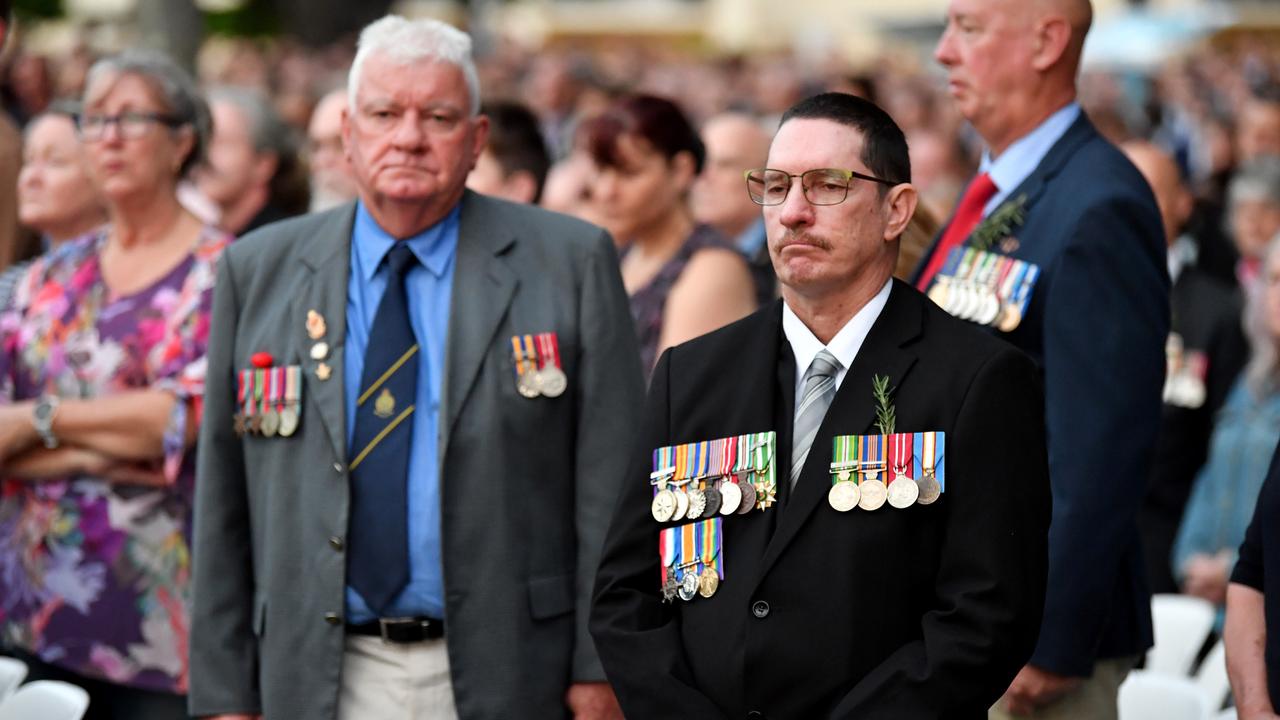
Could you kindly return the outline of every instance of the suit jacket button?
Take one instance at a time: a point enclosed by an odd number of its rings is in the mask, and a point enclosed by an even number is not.
[[[341,624],[341,618],[337,613],[329,612],[324,614],[324,618],[327,623],[334,626]]]
[[[342,538],[338,536],[333,536],[329,539],[329,543],[334,550],[340,552],[344,549],[344,543]]]
[[[750,609],[756,618],[762,619],[767,617],[770,612],[770,607],[768,603],[762,600],[755,601]]]
[[[335,462],[333,465],[333,469],[340,474],[344,471],[341,463]]]

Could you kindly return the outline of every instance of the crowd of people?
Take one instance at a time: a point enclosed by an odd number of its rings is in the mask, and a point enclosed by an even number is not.
[[[1086,0],[955,0],[931,61],[903,55],[866,69],[783,54],[713,59],[651,44],[530,48],[500,38],[473,60],[469,37],[446,25],[387,17],[332,48],[217,37],[202,50],[193,74],[153,52],[39,54],[14,36],[0,97],[0,646],[42,678],[68,680],[91,691],[89,718],[402,717],[811,717],[1114,717],[1117,687],[1151,643],[1150,592],[1181,592],[1211,601],[1236,648],[1264,643],[1266,552],[1273,543],[1280,434],[1280,46],[1247,39],[1193,49],[1146,75],[1078,71],[1092,15]],[[658,493],[667,487],[656,450],[771,429],[777,484],[758,490],[763,514],[719,520],[700,542],[730,565],[698,600],[667,605],[657,585]],[[850,518],[826,508],[826,446],[872,426],[872,380],[890,382],[900,432],[945,432],[950,486],[936,505]],[[1241,717],[1272,717],[1264,656],[1228,647]],[[999,345],[964,322],[982,313],[956,299],[963,283],[993,287]],[[1006,271],[1029,289],[1020,306],[989,278]],[[894,545],[913,554],[910,568],[882,562]]]

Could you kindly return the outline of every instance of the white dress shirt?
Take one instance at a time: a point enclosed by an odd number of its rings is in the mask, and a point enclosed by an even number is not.
[[[893,282],[890,278],[877,294],[850,319],[825,347],[784,301],[783,316],[783,331],[794,353],[796,368],[796,398],[800,397],[804,375],[818,352],[825,348],[841,363],[835,379],[837,391],[849,368],[864,342],[872,326],[883,310],[889,297]]]

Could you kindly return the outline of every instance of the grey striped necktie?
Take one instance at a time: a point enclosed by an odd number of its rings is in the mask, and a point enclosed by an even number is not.
[[[819,428],[836,393],[836,376],[840,366],[839,362],[827,349],[818,352],[805,374],[801,396],[797,405],[793,430],[793,447],[790,478],[792,488],[796,484]]]

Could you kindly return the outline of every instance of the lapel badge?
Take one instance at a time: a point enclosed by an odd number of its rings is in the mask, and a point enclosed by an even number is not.
[[[262,369],[271,368],[274,362],[273,356],[267,352],[255,352],[250,359],[251,363],[255,368]]]
[[[310,350],[310,356],[313,360],[320,361],[327,359],[330,349],[328,343],[321,341],[315,343]]]
[[[1020,247],[1020,241],[1014,236],[1008,236],[1000,241],[999,248],[1003,254],[1011,254],[1017,251]]]
[[[391,417],[395,411],[396,403],[394,398],[391,394],[385,387],[375,401],[374,413],[377,416],[384,419]]]
[[[313,340],[318,340],[325,336],[327,332],[327,324],[323,317],[314,308],[307,311],[306,328],[309,337]]]
[[[326,381],[330,379],[332,370],[325,362],[320,362],[317,366],[315,372],[316,378],[321,381]]]

